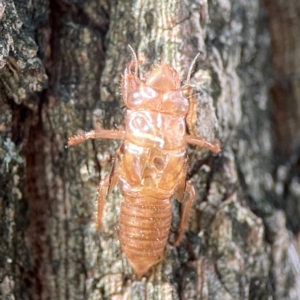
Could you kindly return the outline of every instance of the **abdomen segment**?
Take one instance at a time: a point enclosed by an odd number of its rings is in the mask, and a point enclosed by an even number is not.
[[[121,205],[119,231],[121,246],[131,265],[137,275],[141,276],[146,273],[149,269],[159,261],[163,254],[168,238],[171,224],[172,214],[171,199],[166,199],[162,200],[147,196],[140,196],[143,197],[138,199],[128,196],[124,196],[124,200]]]

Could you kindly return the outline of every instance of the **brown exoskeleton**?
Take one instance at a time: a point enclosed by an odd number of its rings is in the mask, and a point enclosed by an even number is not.
[[[171,199],[174,195],[178,201],[185,202],[181,217],[179,233],[174,245],[179,244],[187,227],[192,204],[195,198],[194,186],[186,180],[188,161],[186,149],[188,143],[207,148],[216,154],[221,150],[218,142],[210,143],[204,138],[186,134],[186,116],[192,112],[184,91],[189,88],[190,74],[196,58],[190,69],[186,85],[182,87],[178,73],[169,65],[161,64],[154,67],[144,82],[139,79],[137,75],[138,62],[134,53],[135,59],[125,70],[122,80],[122,96],[127,109],[126,120],[125,118],[126,127],[124,131],[106,130],[94,130],[80,135],[74,136],[69,139],[68,145],[75,145],[89,139],[107,138],[124,140],[117,152],[111,173],[100,183],[98,195],[98,214],[97,223],[100,228],[106,194],[112,190],[115,185],[119,186],[123,199],[121,206],[119,226],[119,233],[121,246],[136,274],[141,277],[154,265],[160,260],[167,243],[170,230],[172,215]],[[130,72],[135,65],[135,73]]]

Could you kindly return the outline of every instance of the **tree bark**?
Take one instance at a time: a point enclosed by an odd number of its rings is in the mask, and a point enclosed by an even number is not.
[[[275,100],[268,95],[274,74],[270,58],[276,39],[276,6],[284,5],[278,0],[271,6],[266,0],[265,6],[257,0],[249,1],[192,1],[165,0],[149,1],[94,1],[25,1],[0,0],[0,89],[0,208],[0,296],[5,299],[300,299],[300,277],[299,248],[295,247],[299,234],[299,219],[292,209],[299,206],[299,182],[297,168],[298,130],[289,130],[286,140],[276,139],[274,144],[272,130],[281,133],[275,137],[285,136],[282,118],[271,108],[275,103],[283,103],[282,85],[275,81],[272,90]],[[189,178],[196,188],[196,198],[191,216],[190,228],[180,246],[175,247],[168,243],[163,259],[140,280],[134,274],[120,248],[117,229],[121,198],[117,189],[107,198],[101,232],[96,231],[94,222],[98,184],[110,170],[118,142],[105,140],[88,141],[73,148],[66,147],[68,137],[80,132],[102,127],[111,129],[123,126],[124,113],[119,84],[122,72],[131,59],[127,44],[132,46],[144,63],[139,69],[141,78],[145,78],[152,64],[163,62],[172,65],[184,81],[194,56],[202,52],[192,74],[193,98],[197,105],[196,134],[209,140],[220,139],[223,151],[217,155],[193,147],[189,148]],[[174,200],[173,221],[170,241],[178,228],[180,206]],[[280,60],[275,57],[283,52],[273,51],[273,67]],[[294,97],[288,98],[294,106],[298,95],[294,89]],[[266,11],[270,19],[271,36],[269,31]],[[281,13],[288,18],[290,10]],[[289,9],[298,5],[294,0]],[[290,219],[286,228],[286,214]]]

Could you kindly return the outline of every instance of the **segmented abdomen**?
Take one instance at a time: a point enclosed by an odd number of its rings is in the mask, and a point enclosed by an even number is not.
[[[137,198],[127,195],[123,195],[124,199],[121,205],[120,221],[119,226],[119,232],[122,250],[123,250],[135,272],[138,276],[142,275],[155,264],[157,263],[162,256],[168,239],[171,224],[172,214],[172,210],[170,198],[160,199],[143,195]]]

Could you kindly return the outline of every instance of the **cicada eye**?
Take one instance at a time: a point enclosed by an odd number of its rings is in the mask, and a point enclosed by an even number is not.
[[[178,91],[172,91],[164,94],[163,99],[161,110],[163,112],[167,112],[176,115],[182,116],[187,114],[188,112],[189,107],[189,103],[188,99],[184,96],[182,91],[180,90],[176,90]]]
[[[155,109],[157,105],[157,103],[153,100],[158,97],[158,93],[153,89],[150,87],[143,85],[139,88],[139,89],[130,93],[127,102],[128,107],[132,109]]]
[[[153,99],[157,97],[157,93],[153,88],[146,86],[141,86],[139,91],[140,95],[145,101],[148,100]]]
[[[142,104],[142,99],[140,95],[139,91],[134,91],[130,93],[127,100],[127,104],[129,108],[132,108],[140,106],[141,102]]]

